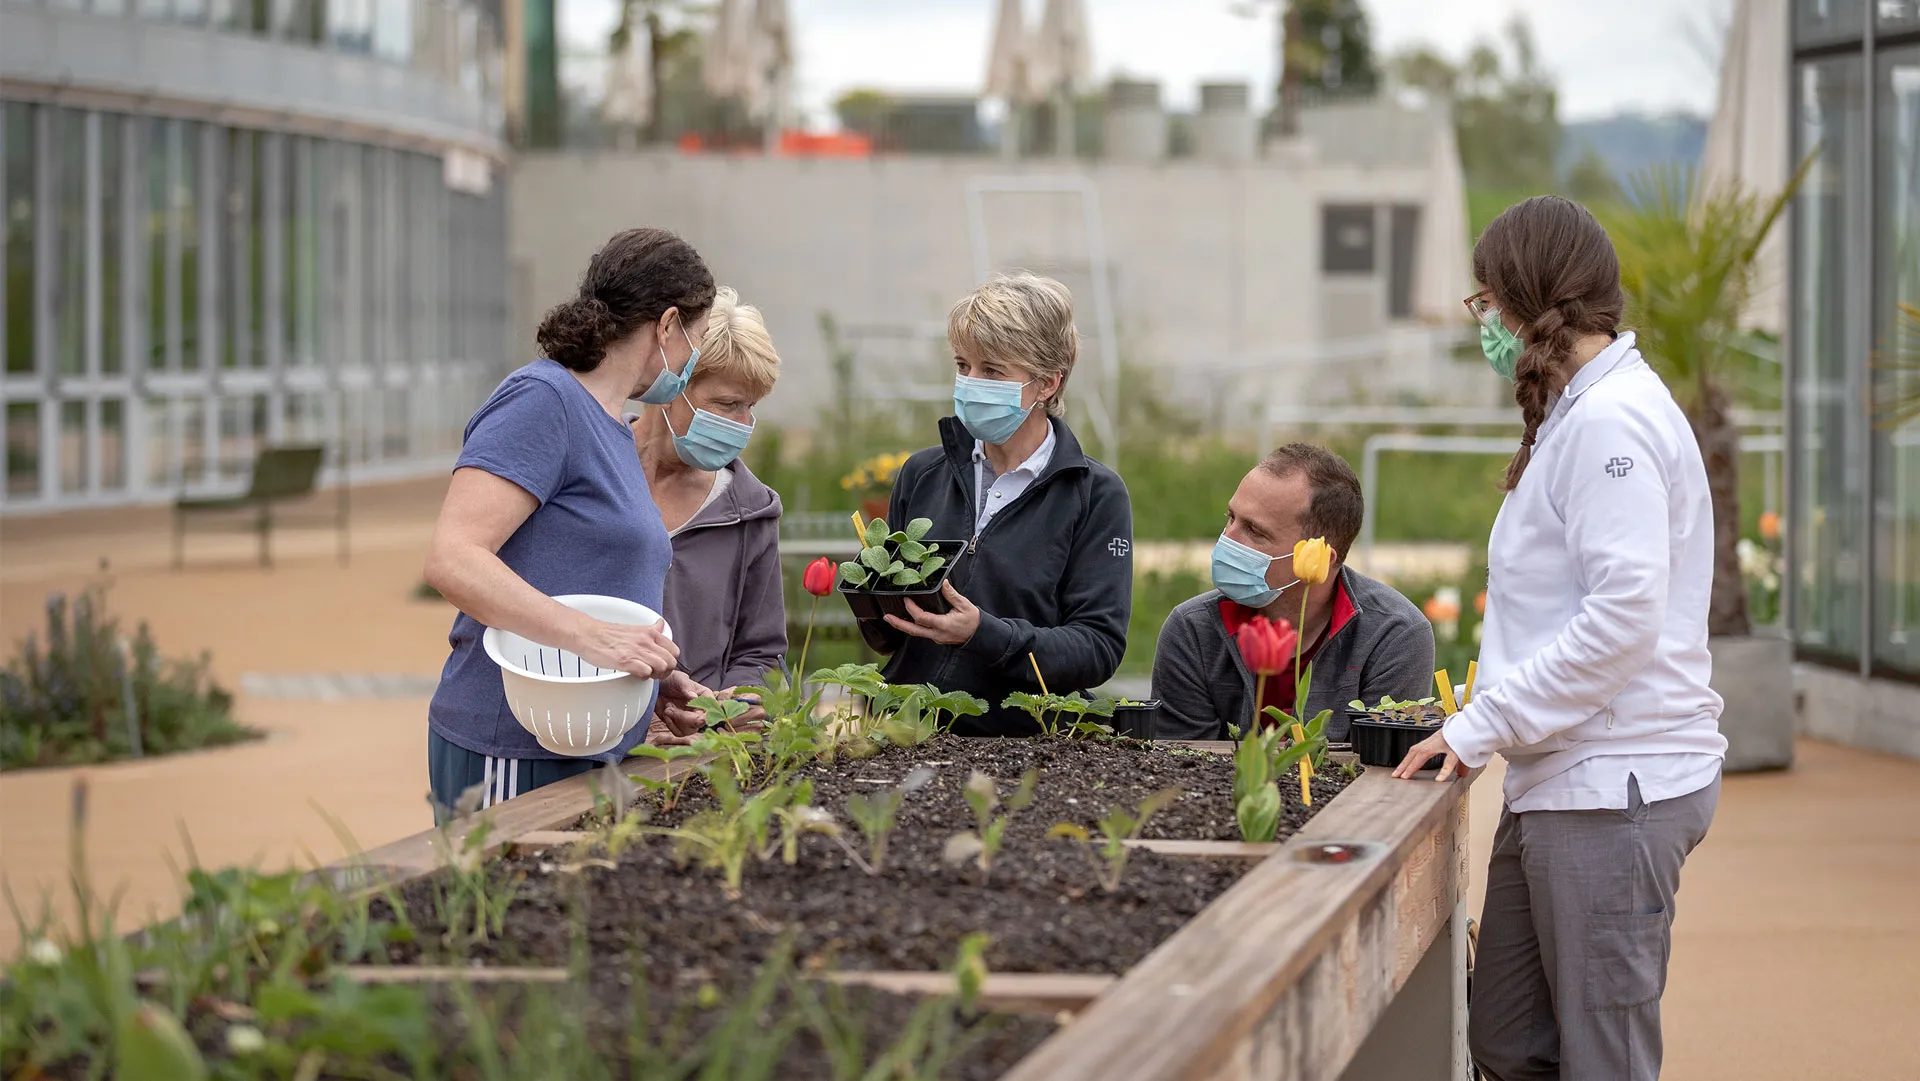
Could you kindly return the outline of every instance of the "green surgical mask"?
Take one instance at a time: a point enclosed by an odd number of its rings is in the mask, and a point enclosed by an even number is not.
[[[1517,361],[1525,347],[1518,337],[1506,327],[1496,311],[1490,311],[1481,323],[1480,340],[1483,353],[1493,370],[1508,382],[1514,379]]]

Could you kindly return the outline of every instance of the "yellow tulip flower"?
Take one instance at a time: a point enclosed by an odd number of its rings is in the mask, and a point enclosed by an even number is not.
[[[1292,562],[1293,574],[1306,584],[1315,585],[1325,582],[1329,576],[1332,556],[1331,549],[1323,537],[1299,541],[1294,547]]]

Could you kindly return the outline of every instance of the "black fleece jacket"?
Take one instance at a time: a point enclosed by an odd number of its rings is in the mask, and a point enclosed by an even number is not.
[[[1132,592],[1132,522],[1129,496],[1119,475],[1086,455],[1062,419],[1050,418],[1057,445],[1044,472],[975,535],[978,469],[972,459],[974,439],[954,417],[940,421],[942,445],[917,452],[900,468],[892,489],[888,523],[897,526],[920,516],[934,521],[929,537],[970,541],[948,576],[958,591],[980,608],[980,626],[962,646],[946,646],[902,634],[883,622],[862,622],[863,637],[878,651],[892,654],[884,674],[893,683],[931,683],[946,691],[964,691],[989,703],[985,717],[961,718],[954,731],[964,735],[1031,735],[1037,727],[1027,714],[1000,708],[1009,692],[1040,690],[1028,654],[1033,653],[1049,690],[1057,694],[1097,687],[1113,676],[1125,651]]]

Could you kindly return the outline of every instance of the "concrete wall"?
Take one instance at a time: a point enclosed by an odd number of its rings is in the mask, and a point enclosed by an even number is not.
[[[1800,728],[1805,734],[1866,749],[1920,759],[1920,686],[1883,679],[1867,679],[1853,673],[1803,663],[1795,666],[1795,686],[1801,697]]]
[[[621,155],[567,153],[524,157],[511,169],[511,248],[519,287],[515,302],[516,346],[532,356],[532,333],[542,310],[572,294],[588,256],[618,229],[644,224],[673,228],[699,247],[721,280],[765,312],[786,365],[781,387],[761,412],[774,422],[806,424],[829,392],[817,315],[829,311],[842,323],[922,323],[921,339],[861,346],[860,365],[877,382],[914,382],[934,396],[951,376],[939,329],[950,305],[976,283],[966,206],[966,187],[976,176],[1059,175],[1060,164],[917,156],[858,161],[746,158],[644,152]],[[1319,272],[1321,203],[1425,203],[1432,185],[1422,167],[1236,166],[1184,162],[1075,164],[1070,169],[1098,184],[1123,357],[1181,371],[1322,342],[1327,301],[1350,297],[1349,283],[1329,294]],[[1080,206],[1074,196],[988,195],[985,214],[994,265],[1025,267],[1061,278],[1077,295],[1083,334],[1094,334]],[[1322,383],[1300,373],[1276,385],[1266,370],[1252,375],[1261,391],[1236,395],[1233,381],[1202,378],[1172,388],[1186,399],[1226,401],[1247,421],[1265,392],[1324,396]],[[1415,311],[1446,314],[1460,298],[1416,296]],[[1097,344],[1090,340],[1082,351],[1082,370],[1096,362]],[[1456,251],[1435,256],[1466,262],[1466,237]],[[1397,329],[1381,316],[1381,334]]]

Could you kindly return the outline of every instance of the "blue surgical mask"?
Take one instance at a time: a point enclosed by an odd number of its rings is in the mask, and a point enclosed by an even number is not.
[[[1026,384],[956,375],[953,399],[956,415],[971,435],[985,442],[996,445],[1004,444],[1023,424],[1033,407],[1021,405],[1022,391]]]
[[[1233,540],[1223,533],[1213,549],[1211,571],[1213,585],[1226,597],[1249,608],[1259,609],[1271,604],[1284,590],[1297,582],[1291,582],[1285,587],[1275,588],[1268,585],[1266,577],[1271,563],[1280,559],[1292,559],[1291,551],[1279,556],[1271,556]]]
[[[693,344],[682,323],[683,338],[687,339],[691,352],[688,360],[680,373],[674,373],[667,364],[664,345],[660,346],[663,363],[663,369],[646,391],[638,397],[641,402],[652,405],[666,405],[682,395],[695,370],[700,353],[699,348]]]
[[[1481,322],[1480,340],[1483,353],[1493,370],[1504,379],[1511,381],[1515,378],[1517,360],[1524,350],[1524,344],[1506,325],[1496,309],[1489,309]]]
[[[675,453],[684,463],[694,468],[710,472],[722,469],[735,460],[748,444],[753,428],[752,424],[743,424],[695,407],[685,435],[673,434],[669,415],[668,427]]]

